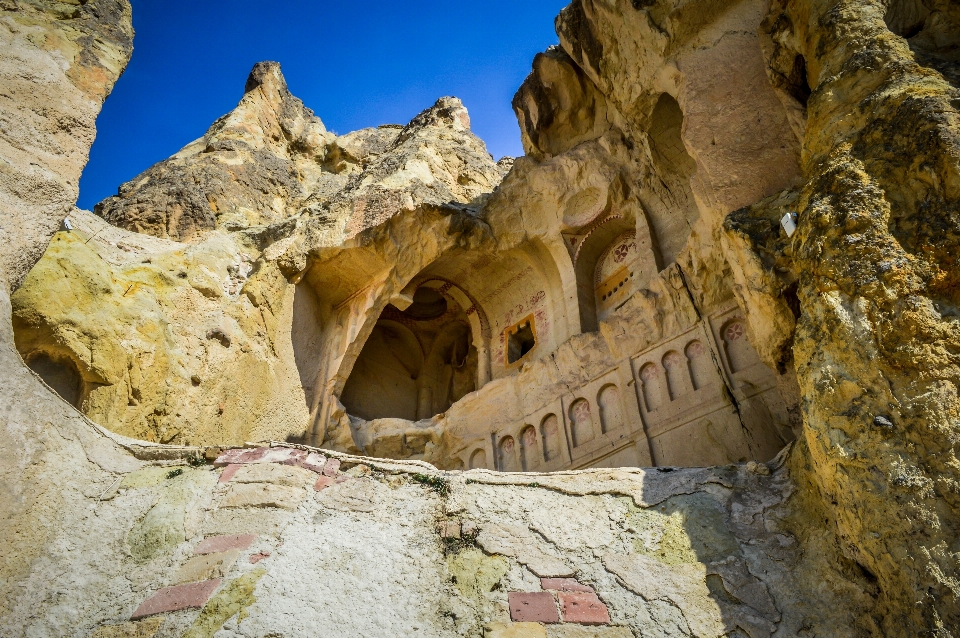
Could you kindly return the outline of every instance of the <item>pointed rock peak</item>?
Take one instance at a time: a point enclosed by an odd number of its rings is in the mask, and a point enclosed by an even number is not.
[[[272,92],[287,93],[288,91],[287,85],[282,73],[280,63],[273,61],[261,61],[254,65],[249,75],[245,85],[244,92],[248,93],[263,86],[266,91]]]
[[[406,131],[429,126],[439,126],[448,127],[462,131],[470,131],[470,118],[467,110],[459,98],[453,97],[441,97],[434,105],[417,115],[406,127]]]

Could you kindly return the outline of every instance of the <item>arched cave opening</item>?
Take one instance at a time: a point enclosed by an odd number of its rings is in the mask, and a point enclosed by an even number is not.
[[[682,138],[684,115],[677,100],[665,92],[660,95],[652,114],[648,131],[651,157],[659,182],[652,185],[654,198],[660,201],[649,210],[653,233],[657,240],[663,267],[675,262],[700,215],[690,183],[697,169],[696,161],[688,154]]]
[[[44,382],[60,396],[63,400],[79,409],[82,400],[83,390],[83,380],[75,364],[68,358],[54,358],[44,352],[32,357],[27,361],[27,365],[42,378]]]
[[[429,418],[443,412],[465,395],[477,389],[478,377],[478,352],[473,342],[471,327],[466,313],[456,300],[437,288],[424,285],[415,290],[412,304],[403,311],[391,304],[385,308],[365,344],[339,398],[349,414],[368,420],[383,418],[400,418],[413,421]]]

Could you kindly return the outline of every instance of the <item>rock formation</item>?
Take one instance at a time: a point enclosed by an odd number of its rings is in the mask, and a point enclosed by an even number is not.
[[[947,0],[842,0],[760,1],[574,0],[555,21],[560,44],[539,55],[514,100],[526,156],[493,161],[456,98],[443,98],[409,122],[336,136],[288,90],[276,62],[255,65],[237,108],[215,122],[203,137],[125,184],[91,213],[71,207],[97,109],[130,54],[130,11],[125,2],[0,2],[4,55],[0,71],[13,88],[4,98],[5,203],[2,300],[13,290],[0,335],[4,368],[1,531],[10,548],[0,566],[0,633],[5,635],[152,636],[424,635],[431,636],[956,636],[960,621],[958,547],[958,218],[958,12]]]

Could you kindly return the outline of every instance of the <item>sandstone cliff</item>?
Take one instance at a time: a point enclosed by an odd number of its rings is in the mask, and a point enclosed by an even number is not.
[[[956,12],[948,1],[819,0],[718,2],[575,0],[556,20],[561,45],[542,53],[514,101],[527,157],[493,163],[458,100],[445,97],[408,123],[335,136],[288,91],[276,63],[257,64],[239,105],[196,142],[134,179],[90,213],[68,209],[74,230],[53,234],[89,147],[92,117],[129,54],[129,9],[125,4],[26,2],[0,2],[7,37],[0,71],[21,83],[1,113],[35,129],[4,129],[2,197],[14,204],[2,230],[23,228],[1,253],[14,296],[1,324],[3,533],[10,548],[0,565],[0,627],[4,635],[150,636],[339,635],[602,636],[955,636],[960,622],[957,551],[958,191]],[[76,128],[30,101],[36,93],[83,115]],[[253,439],[286,439],[254,449],[223,449]],[[796,214],[797,231],[788,234],[779,220]]]

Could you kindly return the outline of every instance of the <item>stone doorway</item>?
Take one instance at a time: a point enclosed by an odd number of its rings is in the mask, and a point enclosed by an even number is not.
[[[400,418],[413,421],[429,418],[445,411],[455,402],[478,387],[478,354],[467,314],[460,304],[442,288],[421,285],[414,293],[411,305],[403,311],[391,304],[385,308],[360,354],[341,395],[341,401],[349,414],[368,420],[383,418]]]

